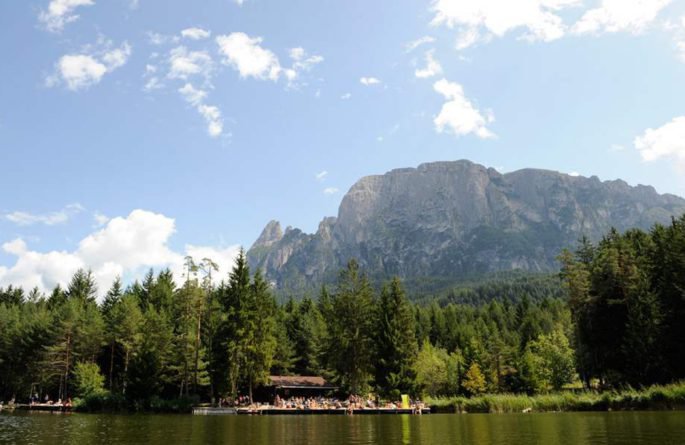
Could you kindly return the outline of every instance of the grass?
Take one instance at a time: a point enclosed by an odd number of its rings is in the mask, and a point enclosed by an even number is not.
[[[487,394],[470,398],[457,396],[451,397],[429,398],[426,403],[436,412],[469,413],[503,413],[573,411],[645,410],[662,410],[685,409],[685,381],[667,385],[657,385],[638,390],[630,388],[625,390],[600,392],[591,391],[546,393],[531,396],[524,394]]]

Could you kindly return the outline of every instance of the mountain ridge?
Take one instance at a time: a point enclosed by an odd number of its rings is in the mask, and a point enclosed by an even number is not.
[[[465,160],[424,163],[414,168],[398,168],[381,175],[366,176],[358,180],[342,198],[337,217],[324,217],[315,233],[308,234],[290,226],[283,232],[279,222],[271,220],[247,254],[250,267],[262,269],[278,289],[310,289],[333,280],[342,266],[351,258],[356,258],[372,278],[384,279],[394,275],[407,279],[434,278],[458,280],[469,275],[510,270],[550,272],[557,268],[555,260],[562,247],[571,247],[583,234],[595,242],[613,226],[622,231],[635,227],[647,229],[655,223],[668,223],[671,217],[685,213],[685,199],[669,194],[658,194],[653,187],[644,185],[631,186],[622,180],[601,181],[596,177],[573,176],[549,170],[527,168],[503,174],[494,169]]]

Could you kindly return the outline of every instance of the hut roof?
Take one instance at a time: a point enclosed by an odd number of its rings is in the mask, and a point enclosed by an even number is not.
[[[270,385],[277,388],[292,389],[317,389],[332,390],[337,389],[337,387],[329,383],[322,376],[269,376]]]

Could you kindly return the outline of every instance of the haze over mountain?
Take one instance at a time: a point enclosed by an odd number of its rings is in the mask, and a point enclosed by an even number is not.
[[[364,177],[351,187],[342,200],[337,217],[323,218],[315,234],[307,234],[298,229],[288,227],[284,233],[279,222],[270,221],[247,254],[251,268],[261,268],[280,289],[314,288],[335,278],[339,270],[351,258],[356,258],[372,278],[383,279],[396,275],[408,280],[419,279],[459,280],[473,275],[501,271],[551,272],[558,269],[556,257],[564,247],[571,247],[584,235],[595,242],[612,227],[622,231],[632,228],[647,229],[655,223],[666,223],[685,212],[685,200],[674,195],[657,193],[653,187],[641,185],[633,187],[621,180],[601,181],[595,176],[589,178],[545,170],[525,169],[504,174],[466,160],[422,164],[415,168],[396,169],[385,174]]]

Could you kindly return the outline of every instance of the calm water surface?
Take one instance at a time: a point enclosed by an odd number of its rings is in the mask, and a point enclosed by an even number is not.
[[[618,445],[623,444],[656,445],[685,444],[685,412],[618,412],[614,413],[566,413],[497,415],[479,414],[463,415],[387,416],[230,416],[50,414],[46,413],[0,414],[0,444],[145,444],[160,445],[183,444],[290,444],[431,444],[435,445],[448,444],[489,445],[569,444]]]

